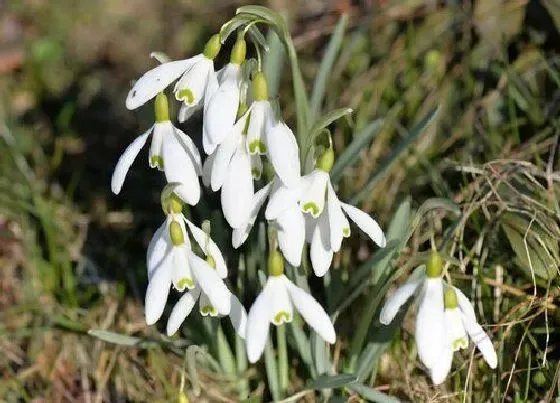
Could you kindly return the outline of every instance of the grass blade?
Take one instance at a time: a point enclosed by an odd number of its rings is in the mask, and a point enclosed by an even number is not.
[[[312,122],[318,114],[319,115],[327,84],[336,58],[339,53],[348,21],[348,15],[343,13],[333,32],[325,53],[323,57],[315,80],[310,103],[310,118]]]
[[[369,387],[365,385],[358,383],[350,383],[347,387],[352,390],[358,393],[370,402],[385,403],[399,403],[400,401],[399,399],[389,396],[386,394],[375,389]]]
[[[440,109],[439,107],[434,109],[415,126],[410,132],[408,136],[404,139],[395,147],[390,155],[383,160],[376,171],[372,172],[365,185],[361,191],[357,193],[351,201],[352,204],[357,204],[370,194],[374,186],[382,179],[385,174],[397,161],[400,156],[425,129],[434,119],[437,115]]]

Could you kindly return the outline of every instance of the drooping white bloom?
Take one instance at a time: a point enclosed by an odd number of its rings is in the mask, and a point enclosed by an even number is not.
[[[231,294],[222,280],[227,276],[227,269],[222,255],[217,246],[206,233],[185,218],[179,209],[175,208],[170,210],[164,223],[156,232],[149,245],[147,255],[148,277],[149,281],[145,301],[145,311],[146,321],[148,325],[155,323],[163,313],[171,285],[180,292],[186,289],[192,290],[198,287],[200,292],[206,295],[210,304],[219,314],[226,315],[230,313],[232,302]],[[215,269],[192,251],[190,240],[185,224],[187,224],[195,240],[200,247],[214,261]]]
[[[300,266],[305,239],[305,219],[297,202],[293,201],[290,205],[274,219],[269,222],[273,225],[277,232],[278,245],[287,261],[294,267]],[[241,246],[246,240],[256,220],[259,211],[266,200],[270,193],[274,194],[283,185],[277,176],[273,181],[261,189],[254,195],[250,205],[251,209],[250,214],[246,222],[241,226],[233,230],[232,237],[232,244],[235,249]]]
[[[377,222],[367,214],[353,206],[339,200],[330,181],[329,172],[332,165],[326,166],[319,161],[317,168],[309,174],[305,176],[293,187],[282,186],[271,196],[265,212],[266,218],[270,220],[277,219],[297,202],[302,212],[309,214],[313,219],[308,221],[311,248],[310,253],[313,268],[316,276],[323,276],[330,267],[334,253],[340,249],[343,238],[349,236],[350,232],[349,223],[345,214],[380,247],[384,247],[387,243],[383,232]]]
[[[392,321],[401,307],[415,293],[419,294],[415,336],[419,358],[429,371],[434,384],[442,383],[445,379],[450,370],[454,351],[468,346],[467,333],[474,342],[491,368],[495,368],[497,364],[496,353],[488,336],[477,322],[473,307],[461,291],[454,287],[448,287],[444,294],[444,282],[441,276],[441,260],[437,254],[432,254],[426,270],[425,266],[419,267],[411,277],[388,298],[380,313],[380,323],[387,325]],[[448,296],[449,292],[453,294],[454,301]]]
[[[207,43],[203,53],[187,59],[163,63],[157,67],[145,73],[135,84],[128,94],[126,101],[126,107],[131,110],[137,108],[156,96],[176,80],[179,79],[174,88],[175,96],[179,101],[183,101],[186,106],[194,109],[206,97],[210,97],[218,86],[213,60],[219,52],[221,46],[218,34],[214,35]]]
[[[221,190],[221,203],[224,216],[232,228],[239,228],[248,220],[251,208],[251,201],[254,195],[253,168],[251,157],[247,152],[246,144],[247,136],[244,132],[248,117],[247,112],[235,124],[228,135],[211,156],[206,159],[204,169],[206,178],[204,182],[210,185],[213,191]]]
[[[130,167],[151,133],[152,139],[149,152],[149,163],[150,167],[159,169],[165,173],[167,183],[175,182],[181,184],[174,191],[187,203],[193,205],[197,204],[200,198],[200,188],[198,177],[202,171],[201,160],[198,150],[191,138],[178,128],[174,127],[169,118],[167,104],[167,98],[161,92],[156,98],[156,123],[142,135],[138,137],[128,146],[120,157],[114,171],[111,182],[111,188],[114,194],[119,194]]]
[[[333,344],[336,339],[335,330],[329,317],[322,307],[313,297],[290,281],[283,273],[283,268],[276,272],[269,267],[270,275],[263,289],[252,306],[248,314],[246,336],[246,344],[249,361],[255,363],[261,356],[268,338],[268,332],[270,323],[278,326],[292,321],[294,307],[308,324],[328,343]]]
[[[221,144],[231,130],[235,122],[241,98],[242,79],[241,68],[241,63],[245,60],[246,48],[246,42],[241,38],[239,38],[232,49],[230,61],[218,74],[218,79],[219,85],[215,92],[210,96],[205,106],[203,126],[203,145],[204,149],[207,154],[212,154],[217,145]]]

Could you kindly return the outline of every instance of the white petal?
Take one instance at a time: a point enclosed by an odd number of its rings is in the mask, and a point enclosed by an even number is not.
[[[255,153],[264,154],[268,151],[266,149],[265,137],[267,130],[270,128],[268,124],[270,117],[273,113],[269,101],[254,101],[250,113],[250,118],[247,133],[247,149],[250,155]]]
[[[286,286],[294,306],[308,324],[328,343],[333,344],[336,340],[336,334],[332,323],[329,317],[320,304],[310,295],[285,278]]]
[[[266,135],[266,145],[268,150],[267,155],[274,168],[277,175],[286,186],[291,187],[297,185],[300,178],[300,171],[299,150],[295,136],[288,126],[281,122],[279,122],[271,128],[271,129]]]
[[[473,342],[477,347],[482,354],[485,360],[492,369],[495,369],[497,366],[497,355],[491,340],[488,335],[477,322],[468,316],[463,314],[463,322],[465,326],[465,329]]]
[[[183,123],[196,113],[198,111],[202,109],[202,103],[192,106],[188,106],[183,103],[182,102],[180,108],[177,119],[181,123]]]
[[[201,291],[199,287],[197,287],[190,292],[186,292],[178,301],[175,305],[168,319],[167,325],[166,332],[168,336],[172,336],[179,328],[186,318],[191,312],[196,302],[199,297]]]
[[[182,101],[186,106],[194,106],[200,103],[204,96],[209,77],[210,70],[213,72],[213,61],[203,56],[196,60],[188,71],[185,72],[181,78],[176,84],[174,90],[175,96],[178,101]],[[191,98],[186,97],[180,92],[189,90]]]
[[[316,276],[321,277],[325,275],[331,265],[334,253],[329,244],[330,240],[328,221],[326,214],[322,214],[318,220],[313,233],[311,245],[310,255],[313,269]]]
[[[217,309],[220,314],[225,315],[229,314],[231,306],[230,305],[230,292],[225,285],[223,281],[219,276],[216,270],[211,267],[206,261],[191,253],[189,257],[189,261],[194,275],[203,292],[207,294],[213,306]]]
[[[315,229],[316,224],[317,226],[317,219],[313,218],[312,216],[308,214],[304,214],[305,222],[305,239],[308,244],[312,243],[313,236]]]
[[[206,316],[217,317],[218,315],[217,309],[215,308],[207,295],[203,291],[199,299],[199,311],[202,316]]]
[[[184,201],[189,204],[193,205],[197,204],[200,198],[200,187],[196,170],[189,155],[182,146],[177,137],[174,131],[164,138],[163,148],[164,168],[166,178],[168,183],[177,182],[182,184],[174,189],[175,193]]]
[[[203,165],[202,172],[202,181],[205,187],[210,187],[211,183],[212,169],[213,169],[214,161],[216,156],[216,152],[212,154],[208,155]]]
[[[215,161],[212,168],[211,179],[212,190],[216,191],[220,189],[227,175],[231,160],[239,145],[241,132],[245,126],[247,115],[244,115],[230,130],[224,141],[220,144],[215,153]]]
[[[239,76],[239,65],[229,64],[224,69],[235,69],[235,72],[225,72],[222,77],[226,77],[212,96],[205,111],[205,126],[207,134],[213,144],[220,144],[230,131],[234,124],[239,104],[240,92],[238,76]]]
[[[178,137],[179,142],[185,151],[189,156],[193,165],[195,168],[197,175],[202,175],[202,162],[200,154],[196,146],[190,136],[186,135],[181,129],[175,128],[175,132]]]
[[[254,191],[253,179],[251,173],[251,165],[250,158],[244,147],[239,147],[232,158],[225,180],[222,187],[221,196],[222,209],[225,217],[231,227],[236,228],[242,227],[248,220],[251,209],[251,201],[253,197]]]
[[[379,320],[382,324],[387,325],[393,320],[401,307],[416,291],[425,279],[425,276],[417,277],[411,276],[411,278],[404,284],[397,289],[386,301],[381,311]]]
[[[204,115],[202,133],[203,144],[203,148],[206,154],[210,154],[214,152],[215,149],[218,144],[214,142],[207,129],[208,121],[206,118],[208,109],[209,103],[213,95],[218,89],[218,82],[216,74],[212,68],[209,72],[207,78],[204,95]]]
[[[386,239],[378,223],[366,213],[351,205],[345,203],[341,203],[342,208],[350,218],[351,220],[355,222],[360,229],[364,232],[380,247],[386,247]]]
[[[286,210],[294,206],[300,197],[302,191],[300,186],[289,188],[283,185],[277,185],[276,183],[279,179],[275,179],[275,189],[272,190],[270,198],[265,211],[265,216],[267,220],[273,220],[275,219]]]
[[[430,374],[432,381],[436,386],[444,382],[451,368],[452,361],[453,355],[453,351],[448,344],[446,345],[434,365],[430,370]]]
[[[267,291],[272,297],[269,301],[271,308],[269,312],[269,321],[276,325],[280,325],[284,323],[288,323],[292,321],[293,317],[293,307],[287,291],[285,280],[285,275],[279,276],[270,276],[267,281]]]
[[[251,169],[252,175],[255,180],[259,180],[261,178],[263,170],[263,166],[261,156],[258,154],[253,154],[255,155],[251,155]]]
[[[165,307],[171,284],[171,271],[172,273],[171,259],[165,259],[161,266],[153,274],[148,284],[145,299],[145,319],[147,324],[150,325],[154,324],[161,316]]]
[[[271,183],[269,183],[254,194],[251,205],[251,211],[248,219],[246,223],[242,226],[232,230],[232,246],[237,249],[240,246],[245,242],[256,220],[258,213],[265,201],[270,191],[271,187]]]
[[[185,220],[195,240],[206,256],[210,256],[213,258],[216,265],[216,270],[221,278],[226,278],[228,272],[225,260],[221,252],[221,251],[217,245],[208,234],[188,220]]]
[[[248,358],[251,363],[256,363],[262,354],[268,338],[269,321],[270,313],[270,297],[274,296],[267,294],[267,283],[251,307],[247,318],[246,335],[246,346]]]
[[[330,245],[334,252],[340,250],[341,245],[344,235],[344,229],[347,225],[340,203],[330,182],[327,183],[327,209],[330,232]]]
[[[153,126],[145,132],[145,133],[138,137],[128,146],[120,157],[116,165],[111,181],[111,189],[114,194],[119,194],[129,169],[141,149],[145,144],[148,137],[153,128]]]
[[[468,347],[468,340],[464,324],[462,319],[463,315],[459,308],[449,308],[444,310],[445,319],[449,340],[449,345],[451,345],[453,351],[464,349]]]
[[[148,279],[150,279],[155,270],[160,266],[164,258],[170,254],[172,246],[166,234],[168,226],[168,221],[166,220],[157,230],[149,243],[147,251],[147,261]]]
[[[193,289],[195,285],[195,281],[192,274],[188,257],[191,252],[189,247],[185,244],[173,247],[172,254],[172,263],[173,267],[172,272],[172,282],[176,290],[183,292],[186,288]]]
[[[229,314],[232,325],[239,336],[244,339],[245,338],[247,322],[247,313],[244,307],[240,302],[238,298],[232,293],[230,299],[231,307],[230,314]]]
[[[154,157],[163,160],[163,155],[162,150],[164,134],[166,134],[161,129],[161,125],[157,124],[154,124],[153,129],[152,137],[149,152],[149,156],[148,163],[151,168],[156,168],[161,171],[163,167],[156,163],[154,163]]]
[[[417,315],[415,336],[417,348],[420,360],[430,369],[434,367],[448,344],[448,340],[445,326],[444,313],[443,290],[442,278],[427,278],[424,283],[424,288],[419,302],[419,306]]]
[[[469,318],[474,321],[476,321],[476,316],[474,308],[471,302],[470,301],[461,290],[456,287],[453,287],[456,293],[458,301],[459,307],[463,313],[465,315]]]
[[[144,74],[135,84],[128,94],[126,101],[126,107],[130,110],[135,109],[154,97],[180,76],[193,65],[200,56],[195,56],[193,58],[165,63],[160,65]]]
[[[305,241],[305,219],[303,214],[297,204],[280,215],[276,220],[280,228],[278,230],[278,238],[279,246],[285,258],[292,266],[296,267],[300,266],[301,262],[303,248]]]
[[[303,194],[300,201],[300,205],[303,212],[308,212],[315,218],[320,216],[324,208],[326,196],[327,184],[330,181],[329,174],[321,170],[317,169],[310,174],[304,177],[303,178],[304,187]]]

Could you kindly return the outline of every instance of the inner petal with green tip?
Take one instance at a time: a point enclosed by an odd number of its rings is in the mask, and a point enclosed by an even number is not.
[[[186,88],[176,92],[175,96],[178,101],[182,101],[183,102],[187,105],[191,105],[195,102],[195,98],[191,90],[187,88]]]
[[[194,282],[192,278],[183,278],[178,281],[177,282],[176,286],[177,290],[181,291],[187,288],[190,289],[194,288]]]
[[[288,312],[284,311],[279,311],[281,312],[276,313],[273,319],[273,323],[276,325],[280,325],[284,323],[288,323],[292,321],[292,317]]]
[[[216,308],[214,306],[210,305],[200,306],[200,311],[201,315],[206,316],[214,316],[212,317],[218,316],[218,312]]]
[[[302,207],[302,211],[306,213],[310,213],[313,217],[318,217],[320,214],[320,210],[317,204],[313,202],[305,202]]]
[[[461,349],[464,349],[468,347],[468,341],[467,337],[461,337],[463,338],[455,339],[452,344],[453,348],[453,351],[457,351]]]
[[[150,161],[149,161],[151,169],[152,168],[164,169],[163,168],[163,159],[161,156],[157,155],[154,155],[150,157]]]
[[[260,154],[264,154],[267,152],[267,148],[265,144],[260,140],[255,140],[249,144],[249,150],[250,154],[254,154],[258,153]]]

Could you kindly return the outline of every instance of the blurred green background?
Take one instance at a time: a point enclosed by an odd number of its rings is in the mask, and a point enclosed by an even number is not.
[[[467,353],[455,361],[455,372],[444,386],[433,388],[415,358],[412,315],[406,315],[401,330],[394,328],[371,372],[369,385],[406,401],[554,401],[559,393],[558,339],[560,322],[558,273],[560,225],[558,151],[560,126],[560,4],[555,0],[354,0],[269,1],[257,2],[282,12],[288,20],[309,92],[330,38],[342,14],[349,15],[340,51],[336,56],[320,111],[349,106],[354,109],[353,117],[330,126],[338,155],[376,119],[384,118],[379,130],[361,151],[357,160],[338,175],[341,198],[359,203],[387,228],[399,205],[414,211],[426,200],[435,197],[460,205],[460,220],[440,208],[422,216],[412,237],[391,263],[391,268],[411,267],[420,262],[432,236],[438,244],[448,245],[453,276],[475,301],[476,310],[496,344],[501,364],[494,374]],[[183,363],[180,346],[166,341],[135,349],[108,344],[87,335],[88,328],[104,329],[160,341],[157,328],[144,325],[145,249],[160,221],[159,192],[165,183],[139,160],[132,167],[120,197],[110,194],[110,177],[118,156],[131,140],[146,129],[153,119],[150,106],[129,113],[123,103],[133,81],[156,63],[148,54],[161,50],[175,60],[198,53],[205,42],[245,1],[168,0],[164,1],[7,0],[0,5],[0,401],[172,401],[178,399]],[[369,264],[366,285],[352,300],[337,325],[339,341],[333,350],[333,362],[348,362],[353,329],[364,319],[362,308],[376,279],[371,245],[356,233],[335,259],[334,268],[340,288],[351,287],[355,269]],[[200,396],[190,401],[238,401],[235,377],[206,355],[198,360]],[[286,121],[295,124],[295,111],[287,61],[279,83],[278,96]],[[269,399],[262,365],[242,373],[250,382],[253,402]],[[189,212],[198,220],[211,217],[215,227],[223,223],[215,194]],[[309,377],[298,358],[291,361],[290,392],[299,392]],[[410,129],[439,104],[441,109],[434,123],[416,136]],[[365,341],[377,344],[378,326],[369,318]],[[195,117],[185,129],[197,139],[201,117]],[[340,401],[360,401],[359,393],[345,389]],[[322,401],[318,394],[306,393],[294,401]],[[231,250],[226,232],[221,233],[220,245]],[[341,300],[332,302],[329,290],[326,294],[332,313]],[[311,282],[321,299],[323,284]],[[187,340],[197,341],[197,335],[187,333]],[[254,290],[245,295],[247,307]]]

